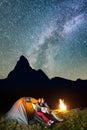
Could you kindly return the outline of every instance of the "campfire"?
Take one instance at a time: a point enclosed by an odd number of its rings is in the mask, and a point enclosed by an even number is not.
[[[65,103],[64,104],[64,100],[60,99],[59,100],[59,111],[66,111],[67,109],[67,107]]]

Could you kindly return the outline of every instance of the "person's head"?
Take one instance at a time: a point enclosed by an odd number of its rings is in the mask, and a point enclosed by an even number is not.
[[[43,104],[45,102],[44,98],[40,98],[39,97],[38,102]]]

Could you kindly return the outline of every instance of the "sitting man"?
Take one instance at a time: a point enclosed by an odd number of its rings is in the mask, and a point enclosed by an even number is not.
[[[46,108],[45,103],[43,98],[40,98],[38,99],[38,103],[36,104],[35,105],[33,104],[33,107],[34,107],[36,113],[35,114],[39,116],[47,123],[48,126],[51,126],[52,123],[54,123],[54,121],[51,120],[46,117],[46,115],[44,113],[47,113],[47,110],[45,110],[45,109],[48,109]],[[44,109],[45,108],[45,109]]]

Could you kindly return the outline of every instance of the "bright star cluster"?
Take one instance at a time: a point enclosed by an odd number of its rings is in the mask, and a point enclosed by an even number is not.
[[[14,69],[15,66],[21,55],[24,55],[28,60],[33,69],[42,69],[48,76],[50,78],[57,76],[58,77],[62,77],[68,79],[75,80],[79,78],[83,79],[87,79],[87,24],[87,0],[0,0],[0,79],[5,78],[6,78],[9,72]]]

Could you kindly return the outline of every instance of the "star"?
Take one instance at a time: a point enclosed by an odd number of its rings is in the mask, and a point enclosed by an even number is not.
[[[27,58],[32,68],[36,69],[42,69],[47,75],[50,78],[57,76],[73,80],[76,80],[77,78],[86,79],[87,77],[87,59],[86,61],[87,53],[87,19],[87,4],[86,0],[64,0],[60,1],[56,0],[43,0],[45,1],[39,0],[24,0],[12,0],[14,1],[6,0],[1,0],[0,3],[0,62],[0,74],[0,78],[6,78],[9,72],[13,70],[20,56],[23,55]]]

